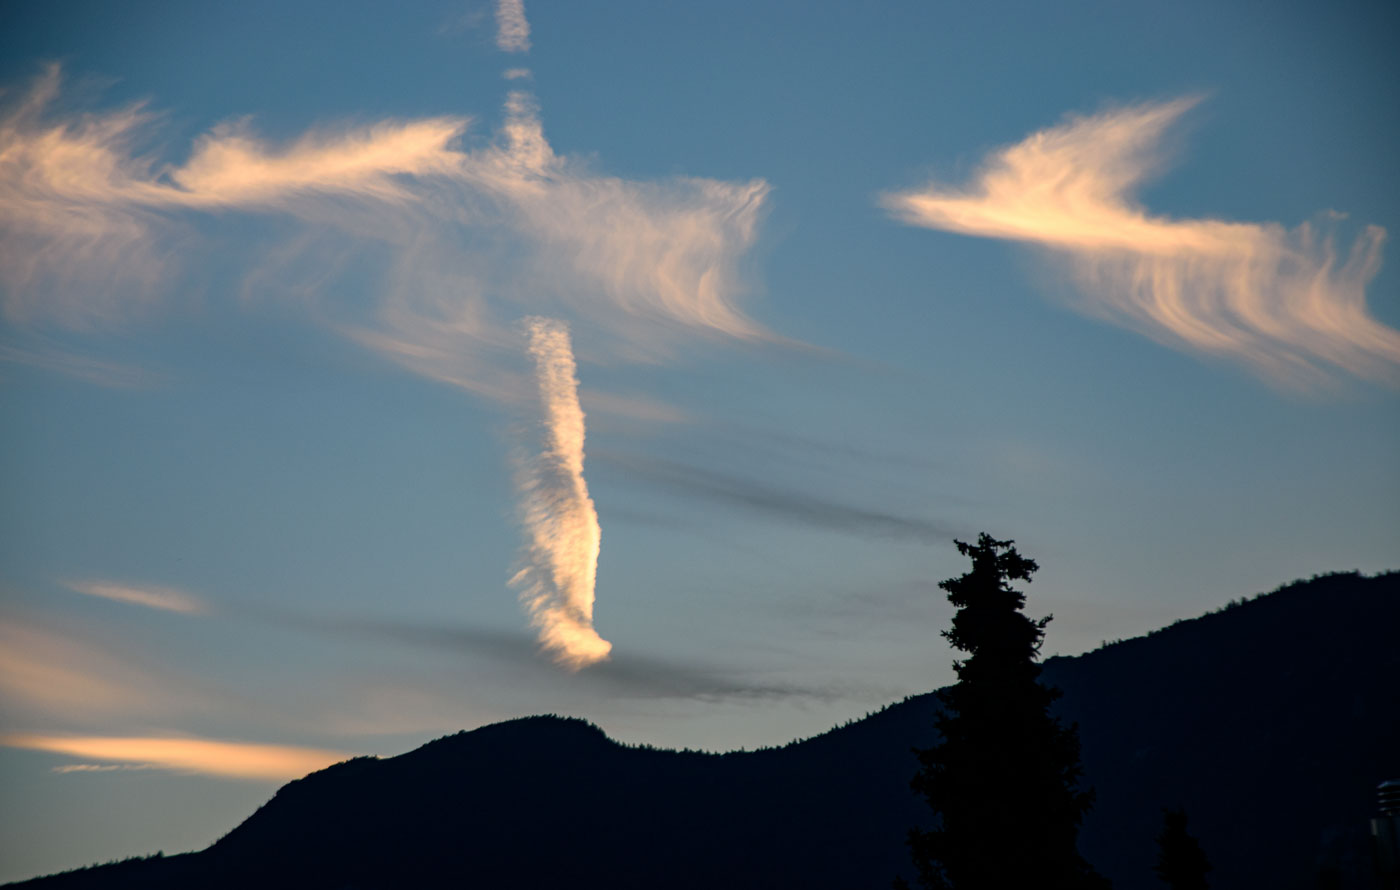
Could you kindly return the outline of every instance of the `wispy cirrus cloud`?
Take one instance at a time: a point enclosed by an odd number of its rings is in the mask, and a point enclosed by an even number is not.
[[[535,376],[522,360],[516,321],[522,315],[554,318],[574,332],[569,361],[661,362],[695,339],[778,340],[741,310],[740,260],[754,241],[769,186],[761,180],[731,182],[685,177],[640,182],[599,174],[585,163],[557,154],[546,138],[534,96],[518,89],[507,94],[503,121],[494,137],[468,143],[469,119],[448,116],[351,128],[321,128],[277,146],[257,137],[247,122],[220,125],[196,140],[185,160],[164,162],[143,151],[157,117],[142,106],[84,115],[57,112],[62,72],[53,65],[0,116],[0,353],[43,363],[13,341],[54,331],[98,333],[126,324],[177,295],[190,274],[181,256],[218,248],[225,262],[242,250],[243,286],[228,288],[249,303],[281,295],[305,305],[307,319],[322,323],[413,372],[516,406],[536,399]],[[645,399],[591,391],[584,396],[591,409],[649,420],[675,419],[679,412]],[[109,584],[80,591],[152,607],[190,611],[191,601]],[[528,35],[521,4],[504,3],[503,28],[518,43]],[[234,215],[244,238],[217,244],[221,220]],[[607,645],[593,633],[595,659]],[[577,613],[582,601],[570,595],[568,608]]]
[[[1246,223],[1207,219],[1173,219],[1151,214],[1133,201],[1134,190],[1161,167],[1163,136],[1198,100],[1187,98],[1169,102],[1139,104],[1085,117],[1076,116],[990,155],[971,184],[960,190],[937,185],[885,195],[880,201],[896,218],[916,226],[1038,245],[1067,260],[1084,295],[1079,311],[1120,324],[1170,346],[1241,361],[1263,377],[1290,386],[1309,387],[1342,372],[1381,382],[1400,385],[1400,333],[1378,322],[1368,311],[1364,291],[1380,267],[1384,229],[1368,225],[1348,251],[1339,254],[1332,237],[1307,224],[1290,232],[1276,223]]]
[[[81,594],[154,609],[190,614],[197,614],[207,611],[206,603],[186,592],[169,588],[132,585],[108,581],[74,581],[66,583],[70,589]]]
[[[16,711],[45,721],[82,722],[96,719],[156,716],[176,711],[207,711],[221,704],[210,693],[187,680],[157,671],[97,640],[59,632],[25,621],[0,618],[0,695],[12,720]]]
[[[118,389],[143,388],[162,381],[161,375],[152,371],[73,352],[46,339],[29,337],[30,346],[0,345],[0,363],[25,365],[63,374],[69,377],[89,384]]]
[[[232,779],[281,780],[297,778],[354,756],[344,752],[296,746],[264,744],[175,736],[81,736],[8,733],[0,736],[0,746],[58,753],[84,759],[112,762],[100,765],[78,764],[65,771],[98,771],[127,764],[137,768],[163,769]]]
[[[53,65],[0,116],[0,312],[11,331],[100,331],[129,323],[177,294],[192,274],[180,257],[207,249],[250,251],[244,297],[286,294],[311,304],[313,317],[417,373],[505,402],[530,399],[529,373],[519,366],[514,319],[534,312],[575,322],[581,358],[656,362],[694,338],[776,339],[741,311],[739,261],[753,242],[768,189],[763,181],[731,182],[684,177],[640,182],[603,175],[552,150],[529,92],[511,91],[497,136],[468,145],[469,119],[449,116],[350,128],[320,128],[280,146],[259,139],[247,122],[223,124],[196,140],[187,158],[172,164],[143,151],[159,119],[143,105],[82,115],[56,112],[62,73]],[[304,231],[268,250],[240,242],[221,244],[199,222],[236,214],[278,225],[290,220]]]
[[[377,205],[404,205],[414,197],[402,180],[445,173],[461,158],[448,147],[468,126],[465,118],[439,118],[401,123],[391,122],[343,133],[309,133],[285,147],[272,148],[255,139],[246,124],[225,124],[197,140],[185,164],[161,165],[137,150],[148,138],[159,117],[140,105],[99,113],[61,116],[50,113],[63,84],[61,68],[50,64],[20,101],[0,116],[0,280],[6,322],[73,330],[94,330],[126,320],[158,301],[181,271],[173,257],[192,237],[188,213],[239,210],[289,213],[312,221],[330,211],[323,202],[331,198]]]

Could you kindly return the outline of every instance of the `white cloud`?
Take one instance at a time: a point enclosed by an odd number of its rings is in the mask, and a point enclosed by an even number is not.
[[[1400,383],[1400,333],[1376,321],[1367,310],[1364,290],[1379,269],[1384,229],[1366,226],[1346,256],[1339,256],[1332,239],[1306,224],[1291,232],[1277,224],[1173,219],[1152,215],[1133,201],[1133,191],[1159,168],[1162,136],[1197,100],[1136,105],[1087,117],[1075,117],[990,155],[970,186],[958,191],[935,185],[885,196],[881,203],[902,221],[929,228],[1034,244],[1066,259],[1085,296],[1078,309],[1129,328],[1170,346],[1239,360],[1267,379],[1296,387],[1316,384],[1341,371],[1380,382]]]
[[[585,416],[579,404],[576,368],[568,328],[555,320],[533,317],[525,320],[529,352],[535,362],[542,421],[542,444],[538,454],[521,460],[516,482],[521,496],[521,517],[527,539],[523,554],[524,567],[511,579],[539,632],[541,645],[561,664],[574,671],[607,658],[612,645],[598,635],[593,625],[597,565],[602,531],[584,476]]]
[[[768,188],[763,181],[731,182],[683,177],[642,183],[604,175],[555,152],[545,137],[532,95],[511,91],[498,137],[466,148],[467,118],[443,117],[309,133],[280,147],[258,140],[247,123],[220,126],[197,140],[184,163],[163,164],[134,150],[147,137],[154,115],[139,107],[86,115],[57,116],[51,108],[61,82],[55,66],[0,121],[0,307],[11,330],[98,331],[126,323],[168,300],[194,272],[179,257],[231,246],[202,243],[199,220],[240,214],[274,223],[291,219],[303,231],[247,258],[244,294],[282,291],[310,304],[311,315],[417,373],[505,401],[529,398],[530,388],[511,325],[524,313],[572,319],[582,358],[655,362],[695,337],[770,338],[740,307],[739,260],[753,242]]]

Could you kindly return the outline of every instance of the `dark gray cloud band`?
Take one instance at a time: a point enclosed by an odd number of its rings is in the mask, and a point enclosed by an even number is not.
[[[461,656],[486,656],[523,675],[539,674],[550,682],[609,696],[703,700],[804,698],[828,701],[843,697],[847,692],[833,688],[759,680],[742,670],[726,669],[674,659],[614,652],[609,658],[575,674],[561,674],[540,651],[539,643],[527,632],[491,628],[419,623],[390,618],[351,616],[321,616],[260,609],[248,616],[318,633],[348,636],[422,649],[431,649]]]
[[[957,537],[967,537],[966,531],[941,521],[895,514],[841,503],[710,469],[660,458],[602,450],[590,452],[590,459],[622,471],[631,479],[661,486],[678,493],[694,496],[722,505],[751,511],[776,519],[823,530],[878,538],[912,540],[923,542],[948,542]]]

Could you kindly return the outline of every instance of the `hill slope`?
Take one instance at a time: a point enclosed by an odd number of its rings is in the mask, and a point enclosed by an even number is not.
[[[204,852],[89,869],[24,883],[35,888],[279,887],[348,888],[415,886],[730,887],[881,888],[906,867],[905,830],[929,815],[907,787],[916,765],[909,748],[931,744],[935,699],[929,694],[906,700],[860,721],[780,749],[719,755],[623,747],[583,721],[550,717],[525,718],[447,737],[395,758],[351,760],[290,783],[250,818]],[[1083,853],[1121,890],[1160,887],[1151,871],[1162,805],[1186,806],[1194,832],[1216,865],[1212,887],[1314,888],[1325,872],[1346,886],[1366,887],[1366,827],[1377,782],[1400,775],[1400,715],[1394,686],[1400,674],[1400,573],[1369,578],[1351,574],[1322,577],[1083,656],[1048,660],[1044,677],[1065,691],[1059,711],[1080,725],[1087,778],[1099,795],[1082,835]]]

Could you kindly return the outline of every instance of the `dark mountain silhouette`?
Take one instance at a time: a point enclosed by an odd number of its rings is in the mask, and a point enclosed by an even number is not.
[[[54,890],[76,888],[296,887],[300,888],[463,887],[882,888],[910,869],[905,832],[928,818],[928,808],[908,787],[918,765],[909,749],[931,745],[936,699],[927,693],[821,735],[777,749],[719,755],[622,746],[585,721],[535,716],[445,737],[399,757],[354,759],[289,783],[243,824],[203,852],[105,865],[13,885]],[[1081,852],[1119,890],[1161,888],[1154,871],[1163,806],[1189,811],[1192,832],[1212,861],[1212,888],[1370,887],[1366,826],[1378,782],[1400,776],[1400,645],[1400,572],[1368,578],[1351,573],[1321,577],[1077,657],[1048,659],[1042,678],[1065,691],[1056,712],[1079,725],[1086,782],[1098,792],[1081,834]]]

